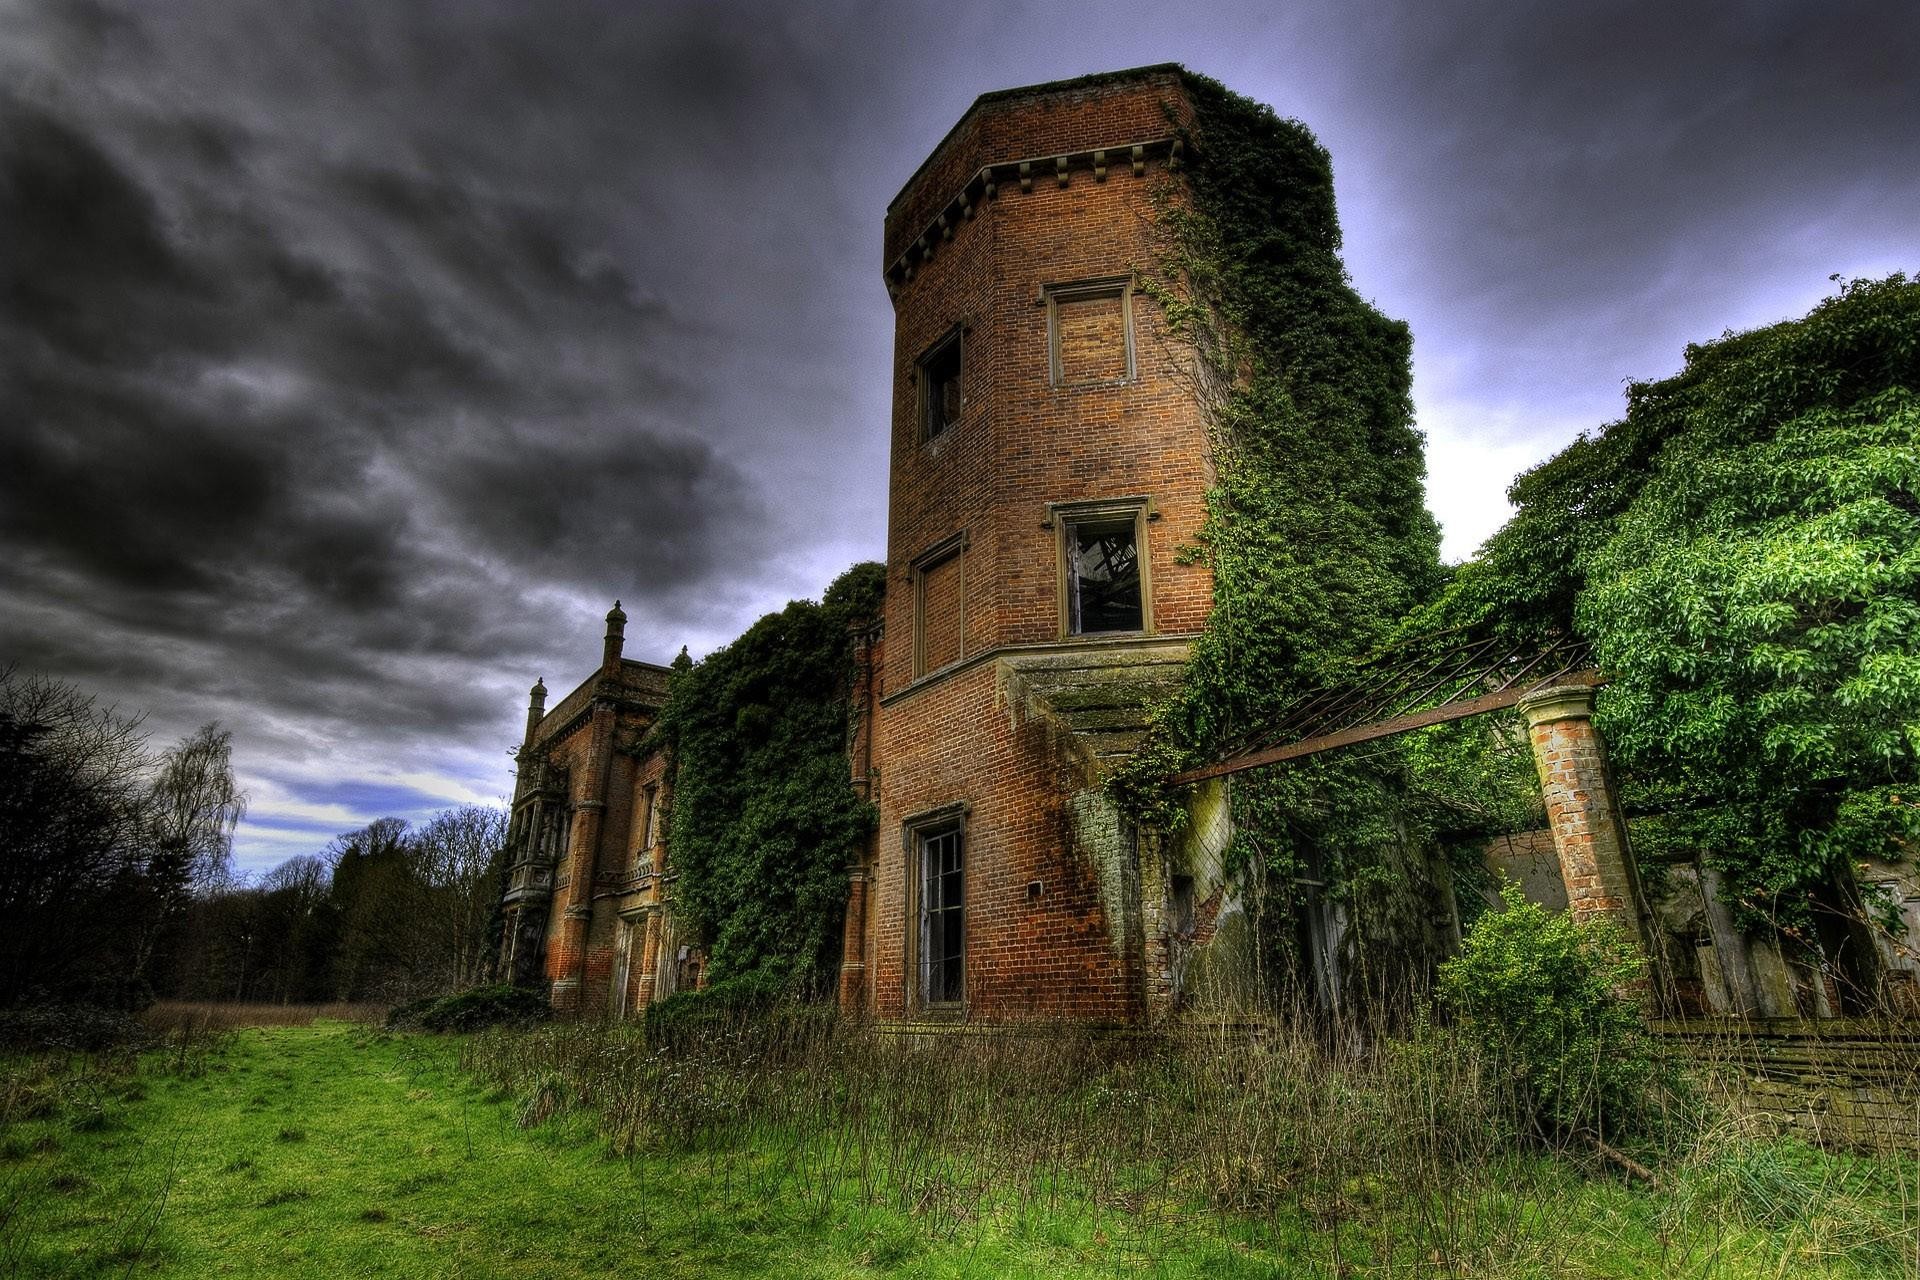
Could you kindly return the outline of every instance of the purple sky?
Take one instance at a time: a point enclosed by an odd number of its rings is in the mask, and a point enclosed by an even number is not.
[[[665,662],[684,642],[698,655],[883,548],[891,311],[880,278],[880,222],[888,199],[979,92],[1100,70],[1178,60],[1307,123],[1331,150],[1354,283],[1416,334],[1415,396],[1429,443],[1429,501],[1459,559],[1500,523],[1512,474],[1620,413],[1624,382],[1673,372],[1686,343],[1802,313],[1843,277],[1920,271],[1920,7],[1910,3],[1034,5],[35,3],[0,0],[0,660],[73,680],[148,717],[160,742],[214,717],[229,725],[253,808],[238,843],[241,867],[258,871],[370,819],[505,795],[528,683],[570,688],[598,657],[599,618],[617,595],[630,613],[628,655]]]

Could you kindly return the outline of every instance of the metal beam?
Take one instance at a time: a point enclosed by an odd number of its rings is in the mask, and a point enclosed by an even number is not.
[[[1542,685],[1536,684],[1523,687],[1513,687],[1472,699],[1449,702],[1433,708],[1269,748],[1174,775],[1171,781],[1176,784],[1193,783],[1363,742],[1391,736],[1419,728],[1459,720],[1515,705]],[[1556,684],[1599,686],[1603,681],[1598,670],[1584,669],[1549,678]]]

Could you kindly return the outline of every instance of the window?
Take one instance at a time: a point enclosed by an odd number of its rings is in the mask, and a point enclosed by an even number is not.
[[[956,824],[936,831],[923,831],[918,835],[920,869],[920,993],[923,1005],[958,1004],[964,999],[964,861],[961,830]]]
[[[1059,532],[1060,608],[1063,635],[1149,632],[1152,628],[1150,581],[1146,556],[1145,522],[1152,517],[1145,497],[1106,501],[1054,504],[1050,513]]]
[[[965,952],[965,821],[967,805],[954,804],[907,820],[904,830],[911,896],[910,917],[917,923],[909,938],[908,971],[913,975],[915,1007],[924,1010],[956,1010],[964,1004],[966,995]]]
[[[1121,383],[1135,377],[1130,277],[1117,277],[1048,287],[1045,292],[1048,310],[1050,383],[1056,388]]]
[[[913,667],[915,677],[946,667],[964,657],[965,583],[965,554],[968,536],[963,532],[945,539],[915,559],[911,567],[914,606]]]
[[[957,326],[918,360],[918,380],[920,391],[921,441],[932,441],[958,422],[963,403],[961,388],[962,356],[961,331]]]

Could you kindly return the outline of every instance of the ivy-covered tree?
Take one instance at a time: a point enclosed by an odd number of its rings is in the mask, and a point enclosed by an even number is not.
[[[853,664],[850,628],[877,615],[885,580],[884,565],[858,564],[830,586],[820,603],[797,601],[763,618],[733,642],[692,665],[678,664],[656,731],[673,755],[675,783],[668,832],[675,912],[707,946],[710,976],[717,982],[752,975],[812,997],[829,990],[840,940],[848,867],[858,860],[875,820],[874,810],[851,786],[847,753]]]
[[[1728,876],[1750,925],[1763,918],[1792,929],[1818,928],[1818,906],[1849,907],[1849,866],[1864,856],[1898,856],[1920,833],[1920,449],[1920,286],[1896,279],[1848,287],[1804,319],[1690,351],[1686,375],[1637,390],[1629,414],[1676,424],[1645,482],[1591,557],[1575,617],[1615,681],[1603,698],[1603,725],[1623,762],[1666,778],[1688,800],[1693,836]]]
[[[1600,723],[1637,796],[1668,811],[1656,828],[1661,839],[1691,846],[1720,870],[1745,924],[1829,940],[1858,909],[1851,865],[1862,856],[1902,857],[1920,836],[1920,284],[1897,276],[1848,284],[1806,317],[1689,348],[1678,376],[1630,387],[1627,415],[1520,477],[1510,492],[1519,509],[1422,622],[1486,621],[1519,633],[1577,626],[1612,679],[1599,700]]]

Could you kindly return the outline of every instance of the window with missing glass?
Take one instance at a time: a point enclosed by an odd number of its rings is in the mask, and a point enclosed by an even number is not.
[[[920,834],[921,909],[920,914],[920,979],[922,1000],[925,1005],[959,1004],[964,998],[964,932],[965,876],[962,833],[958,825]]]
[[[958,423],[963,403],[961,387],[962,361],[962,332],[957,326],[919,358],[917,367],[920,396],[920,435],[923,442],[933,440]]]
[[[1051,509],[1059,538],[1061,621],[1064,636],[1151,631],[1151,593],[1145,553],[1145,522],[1150,514],[1145,498],[1057,505]]]
[[[916,923],[908,938],[908,968],[913,977],[913,1003],[922,1010],[959,1009],[966,999],[966,804],[958,803],[910,818],[904,826],[912,920]]]

